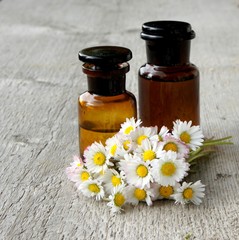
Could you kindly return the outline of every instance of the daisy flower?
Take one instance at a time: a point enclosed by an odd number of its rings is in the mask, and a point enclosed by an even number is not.
[[[135,155],[126,154],[124,160],[119,161],[120,170],[124,172],[125,174],[125,178],[128,184],[134,185],[139,188],[149,187],[150,182],[152,181],[151,170],[149,164],[141,159],[139,156]]]
[[[128,136],[119,133],[118,135],[117,133],[117,136],[119,140],[120,144],[117,149],[117,160],[124,157],[124,155],[133,151],[134,147],[135,147],[133,142],[129,135],[126,135]]]
[[[104,172],[108,167],[113,165],[109,160],[109,155],[108,157],[104,146],[100,143],[95,142],[87,148],[84,152],[85,161],[86,161],[85,165],[89,171],[93,173],[97,173]]]
[[[163,142],[160,142],[160,144],[162,151],[166,152],[168,151],[172,151],[177,153],[179,157],[183,157],[184,158],[188,157],[189,151],[189,149],[187,145],[186,145],[178,139],[170,135],[166,135]]]
[[[141,120],[137,120],[136,122],[135,118],[131,117],[133,118],[128,119],[127,117],[126,120],[122,125],[121,123],[121,128],[119,132],[124,134],[127,135],[128,135],[133,131],[141,124]]]
[[[172,151],[168,151],[159,159],[157,159],[151,162],[152,170],[152,174],[154,179],[157,183],[163,185],[163,186],[167,186],[169,185],[174,186],[176,182],[180,182],[187,173],[189,169],[189,165],[185,160],[184,158],[178,158],[177,154],[176,153]]]
[[[107,204],[107,206],[111,207],[111,211],[114,213],[116,213],[122,211],[122,208],[125,204],[127,200],[126,192],[125,189],[125,185],[120,185],[114,188],[113,187],[112,193],[109,197],[109,201],[110,200]]]
[[[168,186],[164,186],[154,182],[154,183],[151,184],[151,186],[153,193],[154,196],[152,200],[163,199],[174,199],[173,196],[173,195],[177,190],[178,187],[180,187],[180,185],[181,184],[177,183],[173,186],[169,185]]]
[[[106,147],[105,147],[110,157],[114,157],[116,159],[118,158],[118,154],[117,153],[121,145],[121,143],[117,134],[112,137],[107,139],[106,142]]]
[[[96,180],[90,180],[92,179],[85,181],[81,184],[78,187],[78,188],[82,193],[84,195],[88,197],[95,197],[97,201],[98,200],[102,199],[104,196],[104,191],[102,186],[100,182]]]
[[[72,167],[79,168],[83,166],[84,166],[84,162],[83,162],[82,158],[79,157],[75,155],[73,157],[73,162],[70,164]]]
[[[72,180],[79,171],[79,170],[83,168],[84,164],[82,160],[82,159],[77,156],[73,156],[73,162],[69,164],[72,166],[66,168],[66,174],[69,180],[73,181],[74,182],[73,180]]]
[[[178,203],[185,204],[191,202],[195,204],[195,205],[199,205],[202,201],[201,199],[204,197],[205,193],[204,194],[205,189],[205,185],[202,184],[200,180],[196,182],[192,184],[193,183],[189,183],[183,182],[182,186],[178,188],[177,192],[174,194],[173,195],[176,204]]]
[[[153,196],[152,190],[149,188],[138,188],[132,185],[129,185],[127,188],[127,198],[128,203],[130,203],[134,205],[138,205],[139,202],[142,201],[146,202],[148,206],[150,206],[152,205],[152,201],[151,199]]]
[[[149,139],[145,139],[140,147],[139,147],[134,151],[140,154],[141,158],[145,161],[151,161],[155,159],[156,158],[161,155],[161,149],[158,143],[159,142],[150,142]]]
[[[123,176],[114,169],[108,169],[105,173],[101,178],[101,179],[104,184],[105,190],[107,193],[111,193],[113,188],[118,186],[124,184],[123,180]]]
[[[200,146],[202,146],[203,139],[204,137],[201,130],[199,126],[190,126],[192,125],[192,121],[187,122],[185,121],[183,122],[179,120],[178,120],[174,122],[174,124],[172,134],[190,147],[193,151],[197,149]]]
[[[71,181],[75,182],[77,185],[78,186],[85,181],[90,180],[88,179],[92,179],[91,173],[85,168],[84,167],[76,171],[75,172],[72,176],[72,177]]]
[[[164,137],[168,134],[169,130],[166,126],[165,126],[161,127],[161,128],[158,134],[154,136],[153,136],[149,139],[152,141],[158,141],[156,142],[160,141],[160,142],[164,140]]]
[[[133,142],[135,142],[136,145],[142,145],[143,140],[148,139],[152,137],[157,135],[157,128],[158,130],[157,126],[155,127],[142,127],[138,128],[130,134],[131,138],[132,138]]]

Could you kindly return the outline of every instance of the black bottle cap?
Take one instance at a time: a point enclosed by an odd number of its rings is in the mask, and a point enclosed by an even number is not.
[[[123,47],[115,46],[98,46],[96,47],[86,48],[80,51],[79,54],[79,60],[83,61],[84,62],[91,63],[97,65],[115,65],[129,61],[132,57],[132,52],[128,49]]]
[[[158,40],[162,39],[169,40],[178,40],[176,41],[189,40],[195,38],[195,33],[192,29],[190,24],[186,22],[174,21],[154,21],[150,22],[145,22],[142,26],[141,38],[145,40]]]

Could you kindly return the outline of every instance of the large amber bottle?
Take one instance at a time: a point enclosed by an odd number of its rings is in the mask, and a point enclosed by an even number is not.
[[[144,23],[142,27],[141,38],[146,40],[147,63],[142,66],[139,70],[139,115],[145,126],[154,126],[156,125],[160,127],[164,125],[171,129],[173,121],[178,119],[187,121],[192,120],[193,124],[199,125],[199,72],[196,66],[190,63],[190,42],[195,36],[195,32],[191,29],[191,25],[185,22],[171,21],[156,21]]]
[[[126,91],[125,86],[126,74],[129,70],[129,64],[127,63],[132,57],[132,52],[126,48],[115,46],[98,46],[84,49],[79,52],[79,59],[84,62],[82,67],[83,71],[87,76],[88,90],[79,96],[78,102],[79,122],[79,137],[80,153],[82,156],[84,149],[95,141],[100,141],[104,144],[106,139],[112,136],[119,131],[121,124],[127,119],[125,118],[137,117],[136,99],[132,93]]]

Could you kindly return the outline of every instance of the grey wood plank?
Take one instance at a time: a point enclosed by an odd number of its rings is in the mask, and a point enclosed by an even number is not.
[[[1,178],[0,185],[0,239],[169,239],[183,239],[190,233],[192,239],[237,239],[239,234],[238,214],[239,196],[238,190],[239,182],[238,146],[239,142],[239,108],[238,101],[239,83],[238,79],[239,73],[239,2],[235,0],[227,0],[175,1],[171,0],[127,1],[46,0],[37,2],[32,0],[11,1],[1,0],[0,5],[0,169]],[[139,36],[141,26],[144,22],[159,19],[171,19],[187,21],[191,23],[197,34],[197,38],[192,42],[192,61],[199,67],[201,75],[201,123],[206,136],[222,137],[228,135],[233,135],[234,146],[223,147],[208,161],[203,161],[193,179],[201,179],[207,186],[205,199],[201,206],[175,206],[172,202],[164,201],[158,202],[150,208],[143,204],[136,207],[127,208],[124,214],[112,216],[104,203],[92,201],[77,193],[74,187],[67,179],[64,171],[71,161],[74,154],[78,153],[77,96],[87,88],[85,78],[81,71],[81,64],[77,58],[78,51],[85,47],[97,45],[120,45],[128,47],[133,51],[133,58],[130,62],[131,70],[127,76],[127,88],[137,96],[137,72],[139,67],[146,62],[144,43]]]

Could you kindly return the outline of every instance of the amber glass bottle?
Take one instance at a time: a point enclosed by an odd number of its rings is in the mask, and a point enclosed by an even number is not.
[[[101,46],[97,47],[87,48],[79,52],[79,59],[84,62],[82,69],[87,76],[88,90],[79,96],[78,102],[79,124],[79,137],[80,153],[82,157],[84,149],[95,141],[100,141],[104,144],[106,139],[112,136],[119,131],[121,123],[122,123],[127,119],[125,118],[137,117],[136,99],[132,93],[126,91],[125,86],[126,74],[129,70],[129,64],[127,63],[132,57],[132,53],[129,49],[115,46]]]
[[[140,118],[145,126],[154,126],[156,125],[160,127],[164,125],[171,129],[173,121],[178,119],[187,121],[192,120],[193,124],[199,124],[199,72],[196,66],[190,63],[190,42],[195,36],[195,32],[191,29],[191,25],[185,22],[171,21],[156,21],[144,23],[142,27],[141,38],[146,40],[146,45],[147,63],[142,66],[139,70],[139,112]]]

